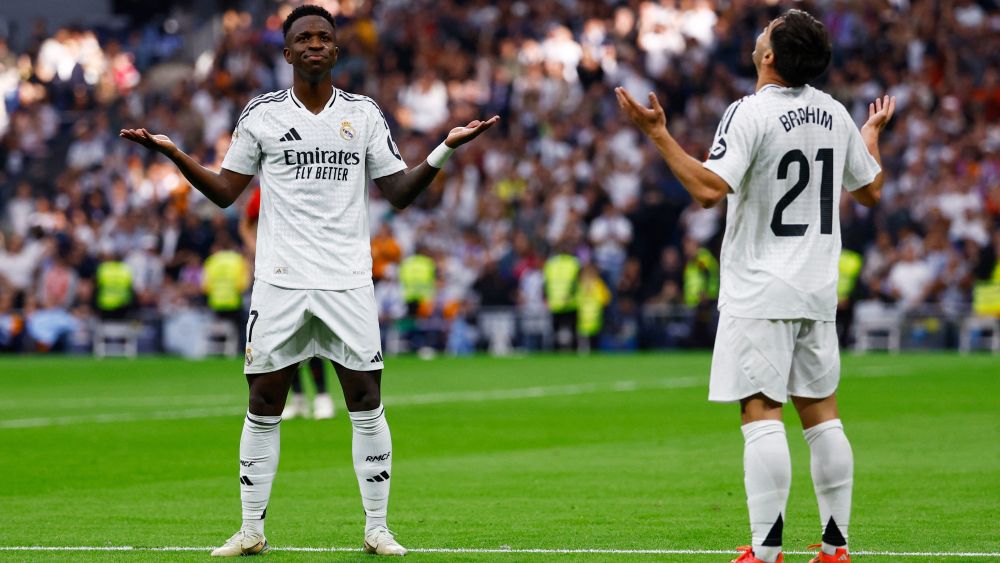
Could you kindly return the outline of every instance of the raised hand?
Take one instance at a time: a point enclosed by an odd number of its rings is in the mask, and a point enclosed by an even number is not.
[[[475,120],[471,122],[466,126],[453,128],[449,133],[445,140],[445,145],[452,149],[456,148],[474,139],[482,133],[494,125],[501,118],[498,116],[494,116],[486,121]]]
[[[619,86],[614,90],[620,107],[634,124],[648,136],[652,136],[655,133],[666,128],[666,120],[665,113],[653,91],[648,94],[651,107],[647,108],[639,103],[623,88]]]
[[[120,137],[137,143],[147,148],[161,153],[166,155],[176,150],[176,146],[167,135],[155,135],[143,128],[138,129],[122,129],[119,134]]]
[[[867,121],[862,127],[862,134],[867,131],[877,135],[883,130],[892,118],[895,108],[896,98],[887,95],[882,98],[877,99],[873,102],[869,104],[869,116]]]

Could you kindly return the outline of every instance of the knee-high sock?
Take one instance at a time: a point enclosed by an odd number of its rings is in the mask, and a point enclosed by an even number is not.
[[[248,413],[244,425],[240,445],[240,475],[243,529],[257,531],[263,534],[264,520],[274,477],[278,467],[280,448],[280,416],[265,416]]]
[[[745,442],[744,459],[745,481],[752,536],[752,545],[755,556],[762,561],[773,562],[781,551],[783,524],[783,517],[791,484],[791,468],[790,455],[783,422],[775,420],[761,420],[742,425]]]
[[[352,449],[354,464],[366,517],[366,532],[374,527],[386,525],[387,510],[390,484],[392,446],[390,431],[384,415],[384,407],[380,404],[377,409],[370,411],[357,411],[349,413],[353,428],[353,436]]]
[[[818,504],[823,533],[822,538],[824,552],[833,555],[837,547],[847,548],[848,529],[850,516],[853,481],[853,453],[840,420],[834,419],[812,427],[803,431],[811,451],[811,473]]]

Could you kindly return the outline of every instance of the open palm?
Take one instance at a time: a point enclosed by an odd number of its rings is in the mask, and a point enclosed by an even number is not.
[[[175,143],[166,135],[156,135],[143,128],[138,129],[122,129],[119,134],[120,137],[137,143],[149,149],[165,154],[176,149]]]
[[[869,104],[869,117],[861,129],[869,129],[876,133],[880,133],[884,129],[891,119],[895,110],[896,98],[887,95]]]
[[[614,90],[620,107],[634,124],[648,136],[659,130],[665,129],[666,123],[665,113],[654,93],[649,92],[649,100],[652,107],[648,108],[639,103],[623,88],[619,86]]]
[[[474,139],[499,121],[499,116],[495,116],[485,121],[475,120],[471,122],[466,126],[455,127],[449,133],[445,141],[446,146],[453,149],[466,143]]]

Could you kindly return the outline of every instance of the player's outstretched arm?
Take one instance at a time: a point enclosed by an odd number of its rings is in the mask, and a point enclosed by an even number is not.
[[[632,122],[652,141],[671,170],[693,198],[705,208],[713,207],[721,201],[729,191],[729,187],[725,180],[713,172],[705,168],[700,161],[687,154],[667,130],[665,114],[655,94],[650,91],[649,98],[652,107],[648,108],[640,104],[622,87],[617,87],[615,91],[620,107]]]
[[[877,99],[869,105],[869,118],[861,129],[861,134],[867,149],[882,169],[882,163],[878,143],[880,135],[893,116],[895,109],[896,98],[887,96]],[[871,183],[850,193],[858,202],[865,206],[870,207],[877,205],[881,198],[881,192],[884,182],[884,168]]]
[[[413,202],[416,198],[431,182],[452,152],[460,146],[473,140],[500,120],[499,116],[494,116],[486,121],[474,120],[467,125],[454,128],[450,131],[445,141],[435,149],[422,163],[415,167],[379,178],[374,180],[382,193],[391,204],[398,209],[403,209]]]
[[[202,166],[181,150],[165,135],[156,135],[143,128],[138,129],[121,129],[119,136],[127,140],[135,142],[153,151],[161,153],[172,161],[191,184],[217,205],[224,208],[232,204],[248,185],[252,177],[224,169],[220,173],[216,173]]]

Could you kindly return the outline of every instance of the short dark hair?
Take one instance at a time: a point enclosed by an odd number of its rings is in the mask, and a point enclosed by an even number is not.
[[[303,17],[310,16],[319,16],[327,20],[335,31],[336,29],[335,19],[332,14],[322,7],[317,5],[305,4],[295,8],[286,18],[282,25],[283,35],[286,39],[290,29],[294,22]]]
[[[829,64],[832,52],[830,37],[823,23],[804,11],[796,9],[786,11],[772,28],[770,37],[771,47],[774,54],[774,64],[777,72],[791,87],[799,87],[816,78],[824,72]]]

